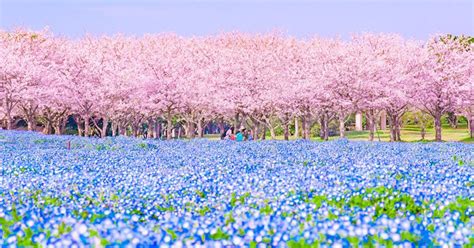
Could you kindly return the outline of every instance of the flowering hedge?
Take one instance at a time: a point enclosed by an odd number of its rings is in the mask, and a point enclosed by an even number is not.
[[[243,142],[195,140],[189,141],[155,141],[121,137],[100,139],[65,136],[48,136],[27,132],[0,131],[0,159],[1,165],[0,196],[0,245],[45,245],[69,246],[73,244],[84,245],[111,245],[230,246],[261,246],[265,245],[298,247],[315,246],[341,246],[370,244],[387,246],[407,243],[421,245],[458,245],[473,246],[474,210],[474,145],[458,143],[399,143],[355,142],[344,140],[321,143],[305,141],[283,142],[273,141]]]

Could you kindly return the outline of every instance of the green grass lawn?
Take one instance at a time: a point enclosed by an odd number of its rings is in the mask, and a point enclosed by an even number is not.
[[[474,143],[474,139],[470,138],[469,131],[466,126],[461,126],[455,129],[448,126],[443,126],[442,131],[442,137],[443,141],[456,141],[468,143]],[[401,138],[403,142],[420,142],[421,140],[420,130],[419,127],[413,126],[407,126],[401,129]],[[369,132],[367,131],[346,131],[346,137],[351,140],[368,140]],[[390,134],[388,129],[386,130],[379,130],[376,132],[374,140],[377,141],[380,139],[380,141],[390,141]],[[435,137],[435,133],[434,128],[427,128],[424,142],[434,141]],[[217,140],[220,139],[219,135],[206,135],[206,138],[213,140]],[[339,136],[333,136],[328,138],[331,140],[339,139]],[[276,137],[277,140],[282,140],[285,138],[281,135]],[[321,141],[320,137],[315,137],[311,140],[317,141]],[[295,140],[294,136],[291,136],[290,139]],[[267,135],[267,139],[271,139],[271,137]]]
[[[474,143],[474,139],[470,138],[468,129],[464,129],[442,128],[442,137],[443,141],[458,141],[470,143]],[[401,137],[402,141],[407,142],[417,142],[421,141],[421,137],[420,130],[415,130],[411,128],[403,128],[401,131]],[[351,140],[368,140],[369,132],[367,131],[347,131],[346,134],[347,138]],[[376,132],[375,136],[375,140],[386,141],[390,141],[390,135],[389,130],[381,130]],[[425,140],[423,141],[434,141],[435,137],[435,133],[434,129],[429,129],[426,131]],[[330,137],[330,139],[336,139],[339,137]],[[320,140],[319,137],[315,139]]]

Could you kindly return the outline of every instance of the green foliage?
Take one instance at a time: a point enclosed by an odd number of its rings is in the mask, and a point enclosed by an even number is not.
[[[470,237],[469,239],[469,243],[465,244],[464,244],[463,248],[470,248],[474,247],[474,237]]]
[[[38,139],[33,141],[35,142],[33,143],[38,144],[43,144],[49,141],[46,139]]]
[[[99,233],[95,230],[93,229],[89,229],[89,237],[99,237]]]
[[[231,195],[231,198],[230,203],[231,207],[235,207],[237,202],[236,194],[234,191]]]
[[[458,162],[456,163],[460,166],[462,166],[466,165],[466,162],[460,158],[459,158],[455,155],[452,157],[454,162]],[[470,163],[467,165],[472,166],[472,163]]]
[[[334,220],[338,219],[338,215],[334,214],[332,210],[329,210],[328,213],[328,219],[330,220]]]
[[[61,206],[62,204],[62,202],[60,198],[56,197],[49,196],[45,196],[43,197],[44,205],[47,206]]]
[[[104,247],[106,247],[109,243],[109,241],[107,239],[103,238],[100,239],[100,244]]]
[[[63,222],[61,222],[61,223],[58,227],[58,234],[55,236],[58,238],[72,231],[72,227],[67,225]]]
[[[157,205],[156,208],[161,212],[173,212],[175,211],[175,207],[170,205],[171,206],[166,207],[159,205]]]
[[[421,237],[418,236],[410,232],[406,231],[402,232],[401,233],[401,240],[410,241],[412,244],[417,245],[419,241],[420,239],[421,241]]]
[[[262,243],[269,244],[271,243],[271,238],[267,237],[263,237],[262,239]]]
[[[17,243],[16,245],[20,247],[38,247],[38,244],[35,243],[32,238],[34,233],[33,232],[31,228],[28,227],[23,229],[24,233],[24,235],[23,236],[17,235]]]
[[[379,187],[365,189],[364,193],[355,194],[347,198],[343,197],[339,199],[329,198],[323,195],[314,195],[310,197],[306,194],[300,193],[300,198],[307,203],[313,203],[316,210],[324,204],[333,207],[329,209],[327,217],[329,219],[334,220],[339,218],[334,210],[345,211],[350,211],[354,208],[365,209],[369,207],[375,207],[375,213],[373,218],[376,219],[383,215],[394,218],[398,215],[406,216],[408,214],[415,215],[418,222],[423,220],[417,216],[424,214],[428,211],[432,211],[429,206],[429,202],[417,203],[413,197],[406,193],[396,191],[391,188],[381,186]],[[457,198],[456,201],[452,202],[442,209],[437,207],[433,212],[433,218],[442,218],[446,212],[458,212],[460,215],[460,220],[464,222],[469,221],[470,216],[466,215],[467,208],[474,206],[474,201],[467,198]],[[293,215],[288,212],[282,212],[281,217],[285,218]],[[312,217],[308,215],[305,221],[311,221]]]
[[[434,224],[430,224],[425,228],[432,233],[434,232],[435,228]]]
[[[249,192],[247,192],[239,198],[239,200],[242,205],[245,204],[245,200],[251,196]]]
[[[167,195],[165,194],[160,195],[162,196],[165,201],[165,202],[169,202],[170,200],[174,198],[175,197],[171,194]]]
[[[11,220],[8,220],[3,217],[0,217],[0,224],[2,228],[3,233],[3,237],[4,239],[8,237],[12,232],[11,233],[10,227],[15,224],[15,221]]]
[[[167,229],[165,230],[168,235],[170,235],[171,239],[174,241],[176,240],[178,236],[177,236],[176,232],[171,229]]]
[[[88,218],[89,214],[89,212],[85,210],[81,211],[75,210],[72,211],[73,215],[77,218],[80,218],[86,220]]]
[[[318,209],[322,206],[323,202],[327,201],[327,197],[326,196],[316,195],[317,196],[313,196],[310,200],[311,203],[315,204],[317,209]]]
[[[206,198],[207,196],[208,195],[204,192],[199,190],[196,190],[196,194],[201,198]]]
[[[101,214],[93,213],[92,213],[90,220],[91,223],[93,223],[97,220],[101,220],[107,217],[105,216],[107,215],[100,213]]]
[[[350,243],[352,247],[359,247],[359,238],[355,236],[350,236],[346,238],[349,243]]]
[[[148,148],[148,144],[146,143],[140,143],[139,142],[138,147],[144,149]]]
[[[306,241],[307,240],[303,238],[297,241],[293,240],[286,241],[288,242],[286,243],[289,248],[316,248],[320,246],[320,243],[317,241],[312,242],[314,243],[309,243]]]
[[[211,210],[208,206],[206,206],[198,210],[199,215],[203,216],[212,211]]]
[[[404,178],[402,174],[398,173],[397,175],[396,173],[395,179],[398,180],[402,180]]]
[[[272,208],[269,204],[265,204],[265,206],[264,207],[260,209],[260,213],[266,215],[271,215],[273,213],[273,209]]]
[[[230,235],[222,231],[223,230],[219,227],[216,232],[216,233],[210,235],[210,238],[213,240],[228,240],[230,237]]]
[[[246,193],[239,197],[236,196],[236,193],[232,193],[231,196],[230,202],[228,203],[232,206],[230,207],[235,207],[239,202],[241,205],[245,204],[245,200],[251,196],[250,193],[246,192]]]
[[[97,144],[95,147],[97,151],[102,151],[107,149],[107,146],[103,144]]]
[[[235,218],[233,216],[232,212],[231,212],[227,214],[226,215],[225,225],[227,225],[232,224],[236,222]]]

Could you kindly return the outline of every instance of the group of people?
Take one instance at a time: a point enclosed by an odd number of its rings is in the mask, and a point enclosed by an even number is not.
[[[253,139],[252,129],[250,131],[244,128],[240,129],[242,130],[237,130],[234,134],[234,129],[235,128],[231,127],[222,135],[221,139],[224,140],[243,141],[252,141]]]

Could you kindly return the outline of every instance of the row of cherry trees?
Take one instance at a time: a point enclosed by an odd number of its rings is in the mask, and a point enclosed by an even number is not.
[[[426,42],[411,41],[394,34],[363,34],[354,36],[350,41],[325,38],[297,39],[276,33],[264,34],[226,33],[221,35],[185,38],[172,34],[148,35],[140,37],[123,36],[85,37],[75,40],[55,36],[45,30],[37,32],[20,29],[0,32],[0,116],[7,129],[13,129],[16,121],[24,120],[31,131],[42,125],[44,133],[63,134],[68,117],[73,117],[78,127],[79,135],[89,136],[96,132],[102,137],[111,131],[112,135],[122,135],[129,131],[136,135],[145,126],[152,137],[159,137],[163,132],[170,140],[174,121],[181,120],[185,125],[186,134],[191,138],[196,134],[202,136],[204,126],[210,121],[248,127],[258,135],[269,129],[273,136],[276,125],[282,125],[286,140],[289,135],[289,124],[297,118],[301,121],[303,138],[309,139],[311,126],[317,122],[321,125],[322,136],[327,139],[330,121],[339,121],[340,135],[344,137],[345,123],[352,113],[361,112],[365,114],[372,141],[378,114],[384,110],[389,120],[392,140],[400,140],[401,116],[411,108],[417,108],[431,115],[435,119],[436,139],[441,141],[441,116],[449,112],[465,115],[470,121],[471,135],[474,128],[474,56],[472,40],[465,37],[439,36]]]

